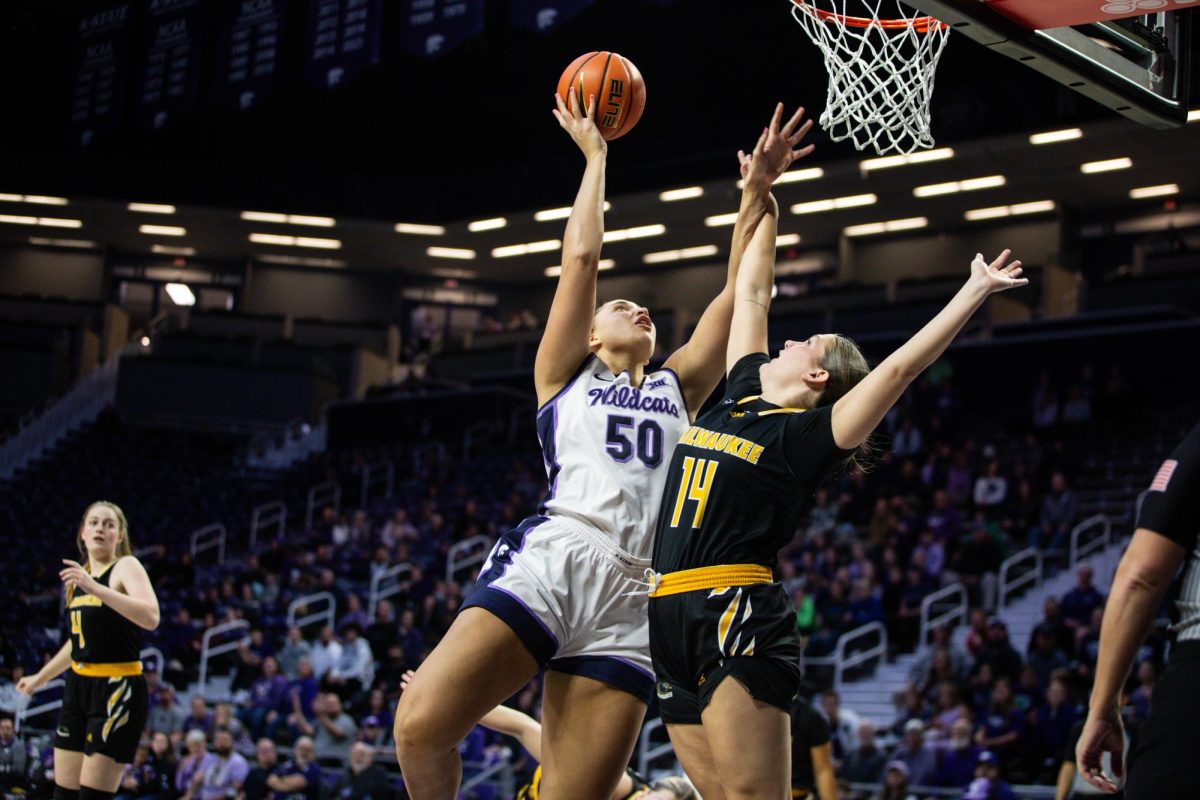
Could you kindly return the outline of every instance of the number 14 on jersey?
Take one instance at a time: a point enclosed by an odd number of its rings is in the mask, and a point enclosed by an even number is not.
[[[686,501],[695,501],[696,505],[691,522],[692,529],[700,527],[706,508],[709,494],[713,484],[718,464],[715,460],[696,458],[689,456],[683,460],[683,475],[680,482],[672,516],[671,527],[679,527]]]

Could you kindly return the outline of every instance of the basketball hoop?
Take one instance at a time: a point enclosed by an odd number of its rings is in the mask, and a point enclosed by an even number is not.
[[[873,148],[877,154],[906,153],[934,146],[930,130],[930,107],[937,64],[948,38],[950,27],[934,18],[907,8],[895,0],[856,0],[870,16],[855,16],[846,13],[848,0],[792,0],[792,15],[822,52],[829,77],[826,106],[819,122],[834,141],[851,139],[858,150]],[[894,9],[895,17],[885,18],[880,12],[885,3]]]

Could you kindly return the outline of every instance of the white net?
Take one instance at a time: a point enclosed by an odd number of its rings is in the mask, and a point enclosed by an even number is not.
[[[822,51],[829,76],[826,106],[819,123],[835,142],[850,138],[858,150],[874,149],[877,154],[906,153],[934,146],[930,130],[930,107],[937,64],[948,38],[949,27],[893,0],[792,0],[792,14]]]

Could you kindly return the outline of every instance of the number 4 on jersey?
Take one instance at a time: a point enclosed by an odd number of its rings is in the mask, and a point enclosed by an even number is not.
[[[715,460],[699,459],[689,456],[684,458],[683,469],[683,476],[680,483],[672,518],[671,527],[678,527],[685,502],[692,501],[697,502],[692,521],[692,528],[700,527],[718,464]]]

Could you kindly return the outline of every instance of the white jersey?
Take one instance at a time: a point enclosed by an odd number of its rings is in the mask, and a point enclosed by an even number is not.
[[[568,515],[597,529],[633,558],[651,558],[652,540],[672,452],[690,423],[678,376],[671,369],[645,374],[641,388],[631,386],[628,371],[614,376],[604,362],[590,355],[570,382],[539,410],[536,425],[551,488],[541,510],[545,515]]]

